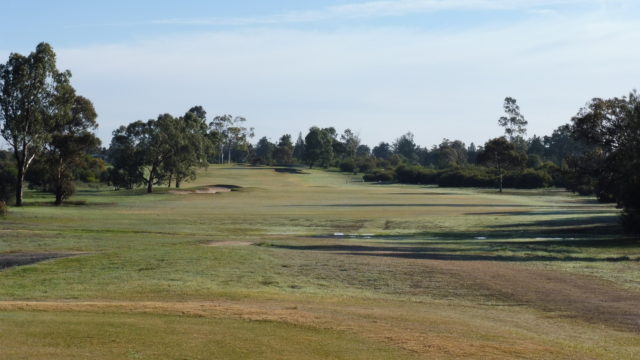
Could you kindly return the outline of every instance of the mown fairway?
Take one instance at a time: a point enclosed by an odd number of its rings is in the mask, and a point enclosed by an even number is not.
[[[0,222],[0,267],[30,262],[52,256],[67,256],[26,265],[7,267],[0,271],[0,358],[5,359],[324,359],[571,358],[640,359],[640,242],[619,235],[615,208],[557,190],[496,192],[488,190],[450,189],[354,183],[342,174],[314,170],[299,174],[276,172],[273,168],[211,167],[188,187],[224,184],[242,186],[238,191],[215,194],[172,194],[163,189],[150,196],[141,191],[82,190],[73,200],[80,203],[57,208],[44,204],[51,196],[30,193],[25,208],[12,208],[9,216]]]

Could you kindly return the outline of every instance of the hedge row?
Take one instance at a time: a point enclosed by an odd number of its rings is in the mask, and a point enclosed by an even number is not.
[[[378,170],[364,176],[364,181],[390,181],[394,180],[400,183],[413,184],[437,185],[443,187],[496,187],[498,183],[498,177],[492,169],[474,166],[467,167],[438,170],[415,166],[400,165],[394,170]],[[547,169],[527,169],[509,172],[503,176],[503,186],[510,188],[541,188],[555,185],[554,179]]]

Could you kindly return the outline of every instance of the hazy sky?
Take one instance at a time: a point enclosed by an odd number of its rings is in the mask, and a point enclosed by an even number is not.
[[[640,0],[423,0],[371,1],[341,0],[319,1],[101,1],[0,1],[0,61],[5,62],[9,52],[29,53],[41,40],[52,44],[58,55],[59,68],[70,69],[77,92],[93,100],[99,115],[99,134],[107,146],[112,131],[120,125],[156,117],[160,113],[182,114],[193,105],[203,105],[210,116],[226,113],[245,116],[258,135],[275,139],[284,133],[304,132],[313,125],[353,129],[370,145],[394,139],[411,130],[419,144],[431,146],[445,138],[481,143],[502,133],[497,123],[505,96],[515,97],[529,123],[529,134],[545,135],[569,120],[589,98],[621,96],[640,85]]]

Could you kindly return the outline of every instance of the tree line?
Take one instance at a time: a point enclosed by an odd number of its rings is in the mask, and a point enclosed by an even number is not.
[[[284,134],[275,142],[264,136],[253,143],[254,129],[246,126],[246,118],[224,114],[208,118],[203,106],[194,106],[180,116],[164,114],[146,121],[136,121],[115,130],[108,148],[103,148],[95,134],[97,114],[90,100],[76,93],[70,83],[71,72],[57,70],[55,53],[49,44],[41,43],[28,56],[12,53],[6,63],[0,65],[0,133],[9,147],[9,151],[0,151],[0,200],[15,199],[15,205],[22,205],[25,185],[54,194],[54,203],[59,205],[75,191],[75,181],[110,184],[116,189],[132,189],[143,185],[149,193],[158,185],[181,187],[183,183],[194,179],[198,169],[213,163],[248,163],[256,165],[298,166],[334,168],[347,173],[362,174],[365,181],[383,181],[450,186],[513,187],[529,188],[559,186],[584,195],[593,194],[601,201],[614,202],[624,209],[624,225],[638,232],[640,214],[640,97],[636,91],[619,98],[591,100],[566,124],[559,127],[547,136],[527,136],[527,122],[516,100],[510,97],[504,98],[504,114],[497,121],[504,134],[479,145],[444,138],[440,144],[424,147],[416,144],[413,133],[407,132],[390,143],[381,142],[372,147],[362,143],[357,133],[347,128],[341,134],[334,128],[311,127],[306,134],[299,133],[295,142],[290,134]]]

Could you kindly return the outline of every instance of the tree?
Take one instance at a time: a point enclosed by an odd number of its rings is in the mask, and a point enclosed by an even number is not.
[[[465,165],[467,162],[467,151],[464,143],[458,140],[452,141],[447,139],[443,139],[443,140],[437,149],[437,164],[439,168],[445,168]]]
[[[390,159],[393,154],[393,152],[389,143],[384,142],[380,142],[378,145],[373,148],[372,153],[374,157],[385,160]]]
[[[60,72],[56,67],[56,56],[51,46],[46,43],[39,43],[34,51],[27,56],[11,53],[6,64],[0,64],[0,133],[12,148],[16,163],[17,170],[15,191],[16,205],[21,207],[23,196],[23,186],[26,174],[35,157],[42,151],[45,145],[49,140],[56,120],[55,115],[57,110],[55,102],[57,91],[67,88],[71,75],[69,71]]]
[[[142,131],[146,125],[143,121],[138,121],[125,126],[121,126],[117,129],[113,131],[113,134],[107,157],[113,167],[109,171],[109,182],[117,189],[122,188],[131,189],[143,183],[144,177],[144,153],[141,144]]]
[[[346,153],[349,158],[353,159],[355,158],[357,149],[360,144],[360,140],[359,136],[349,129],[345,129],[343,133],[340,138],[345,148]]]
[[[210,151],[211,145],[207,132],[206,111],[200,106],[194,106],[186,112],[184,117],[174,118],[169,125],[170,136],[167,136],[168,145],[172,150],[170,154],[163,162],[161,168],[162,178],[168,178],[169,188],[173,178],[177,189],[184,180],[193,180],[196,176],[195,167],[203,167],[208,166],[207,155]]]
[[[510,142],[517,141],[518,138],[522,139],[526,132],[526,127],[528,124],[523,115],[521,114],[519,105],[516,104],[516,99],[509,97],[505,97],[503,106],[506,116],[499,117],[498,124],[503,127],[506,135]]]
[[[594,177],[595,183],[595,190],[600,200],[615,201],[623,210],[623,223],[626,229],[633,232],[640,232],[640,94],[634,91],[626,97],[607,99],[593,99],[572,118],[573,126],[573,135],[578,139],[593,147],[587,159],[583,157],[582,161],[593,165],[590,174],[579,173],[578,175]]]
[[[285,133],[280,139],[275,150],[273,155],[275,162],[279,165],[289,165],[292,163],[294,150],[294,146],[291,140],[291,135]]]
[[[237,146],[245,147],[249,138],[253,138],[254,134],[254,128],[247,128],[242,125],[246,122],[246,118],[237,116],[232,119],[227,128],[227,136],[228,160],[229,165],[231,162],[231,152],[233,147],[239,147]]]
[[[55,195],[55,205],[61,205],[63,200],[72,195],[75,189],[73,182],[79,170],[85,162],[85,156],[90,152],[100,146],[100,140],[90,131],[97,127],[96,119],[97,114],[91,101],[81,96],[74,96],[71,107],[65,111],[59,109],[56,123],[50,140],[45,146],[45,150],[42,157],[43,166],[47,169],[46,181],[50,184],[51,189]]]
[[[478,162],[487,166],[494,167],[498,173],[499,181],[499,191],[503,192],[503,179],[504,171],[506,170],[523,166],[526,161],[526,154],[517,150],[515,146],[504,137],[500,137],[488,141],[484,146],[482,151],[478,155]]]
[[[293,156],[297,161],[302,162],[304,161],[305,157],[305,143],[301,132],[300,132],[295,144],[293,151]]]
[[[411,132],[407,132],[407,133],[403,135],[396,140],[393,145],[393,153],[400,155],[410,162],[414,162],[416,157],[416,149],[417,147],[414,141],[414,136]]]
[[[364,145],[359,145],[356,150],[356,156],[359,157],[369,157],[371,154],[371,150],[369,147],[369,146],[362,144]]]
[[[305,138],[305,160],[311,169],[315,163],[319,163],[323,166],[328,166],[333,157],[333,137],[330,130],[326,129],[321,129],[317,127],[311,127]]]
[[[210,137],[213,143],[218,146],[220,159],[219,163],[222,164],[224,163],[224,147],[227,141],[228,133],[228,128],[232,122],[233,118],[231,115],[225,114],[227,115],[221,115],[214,117],[209,125],[210,129]]]
[[[258,142],[255,147],[255,162],[256,162],[268,165],[272,164],[273,160],[273,156],[276,149],[276,146],[268,140],[266,136],[261,138]]]

